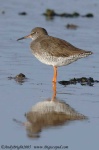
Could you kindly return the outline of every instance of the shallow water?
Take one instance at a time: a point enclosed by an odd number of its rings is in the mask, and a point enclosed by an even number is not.
[[[29,138],[25,127],[13,121],[13,117],[14,118],[23,122],[27,122],[25,115],[25,113],[29,112],[34,105],[42,101],[52,97],[52,84],[51,82],[53,74],[53,68],[49,66],[45,65],[41,63],[33,57],[29,49],[30,40],[25,40],[18,42],[15,40],[21,37],[28,34],[33,27],[40,26],[46,28],[49,34],[66,40],[78,47],[92,51],[94,54],[86,58],[80,60],[70,65],[63,67],[58,68],[58,81],[63,80],[68,80],[75,77],[92,77],[95,79],[99,80],[99,60],[98,56],[99,52],[98,50],[99,46],[99,14],[98,16],[99,8],[99,2],[96,0],[82,0],[71,0],[71,2],[63,0],[64,1],[58,0],[56,6],[56,2],[52,0],[48,1],[39,0],[39,2],[35,0],[30,2],[27,0],[8,0],[10,1],[5,0],[0,3],[0,68],[0,116],[1,120],[0,133],[0,146],[5,145],[29,145],[30,149],[34,149],[34,146],[68,146],[68,149],[72,150],[76,149],[77,150],[89,149],[91,150],[95,149],[99,149],[98,138],[99,140],[99,133],[98,135],[99,127],[99,84],[95,84],[91,87],[87,86],[82,86],[78,84],[65,87],[57,83],[57,96],[60,100],[64,101],[80,113],[88,116],[89,120],[80,120],[72,121],[67,124],[63,124],[58,126],[52,126],[47,128],[43,128],[41,132],[39,138]],[[67,12],[71,13],[76,11],[83,15],[90,12],[94,14],[94,18],[85,18],[81,17],[77,18],[62,18],[56,17],[52,20],[47,20],[42,14],[48,8],[53,9],[58,13]],[[15,76],[21,72],[25,74],[28,79],[22,85],[13,80],[8,80],[8,76]],[[80,27],[76,30],[69,30],[65,28],[65,25],[69,23],[75,24]],[[22,16],[17,13],[24,11],[27,12],[27,16]],[[4,9],[5,14],[1,13]]]

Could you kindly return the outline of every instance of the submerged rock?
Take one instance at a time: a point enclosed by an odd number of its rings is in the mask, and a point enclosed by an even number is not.
[[[60,13],[60,14],[55,12],[54,10],[50,9],[46,9],[46,12],[42,14],[45,15],[47,17],[52,17],[56,16],[65,17],[76,17],[80,16],[80,14],[76,12],[72,13],[67,13],[63,12],[65,13]]]
[[[58,16],[63,17],[67,17],[68,19],[68,17],[72,18],[75,17],[79,17],[81,15],[79,13],[75,12],[73,13],[65,13],[57,14]]]
[[[1,11],[0,12],[1,14],[5,14],[5,11],[3,10]]]
[[[16,74],[15,79],[20,79],[21,80],[27,77],[22,73],[21,73],[17,75]]]
[[[70,81],[66,81],[62,80],[64,81],[59,81],[59,84],[65,85],[66,86],[67,85],[81,83],[79,84],[84,85],[93,86],[94,84],[95,83],[99,83],[99,81],[98,80],[94,80],[92,77],[86,78],[87,77],[82,77],[80,78],[75,78],[68,80]]]
[[[66,25],[67,29],[77,29],[79,27],[77,25],[73,24],[68,24]]]
[[[92,17],[95,16],[91,13],[88,13],[84,15],[80,15],[78,12],[68,13],[65,12],[61,13],[57,13],[52,9],[46,9],[45,13],[42,14],[47,17],[52,18],[55,16],[64,17],[68,18],[81,17],[79,16],[84,17]]]
[[[90,18],[95,16],[91,13],[88,13],[88,14],[81,16],[83,17],[87,17]]]
[[[56,15],[55,11],[51,9],[46,9],[46,11],[47,12],[43,13],[43,15],[51,17]]]
[[[28,14],[25,12],[21,12],[17,14],[21,15],[25,15],[24,16]]]
[[[48,20],[52,20],[53,18],[56,14],[54,10],[50,9],[46,9],[46,12],[42,14],[47,17],[45,18]]]
[[[19,74],[14,77],[10,77],[12,76],[8,77],[9,80],[13,79],[17,82],[23,84],[21,83],[25,82],[26,78],[27,79],[25,75],[22,73]]]

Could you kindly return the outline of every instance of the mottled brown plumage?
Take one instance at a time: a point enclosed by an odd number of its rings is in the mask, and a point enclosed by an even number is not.
[[[92,52],[83,50],[75,47],[75,46],[72,45],[68,42],[64,40],[54,37],[46,35],[42,35],[38,37],[35,41],[34,43],[34,41],[30,43],[32,44],[30,46],[31,50],[35,53],[36,52],[40,54],[44,53],[48,53],[50,56],[59,57],[67,57],[75,55],[79,55],[81,54],[88,55],[92,54]]]
[[[92,53],[91,51],[86,51],[78,48],[74,46],[66,41],[55,37],[49,36],[47,32],[44,28],[38,27],[37,27],[32,30],[30,35],[23,37],[17,40],[21,40],[27,38],[32,38],[32,41],[30,45],[31,50],[33,55],[39,60],[43,63],[47,64],[48,65],[52,65],[54,68],[54,73],[53,82],[56,82],[57,74],[57,67],[67,65],[81,58],[86,57],[89,55],[93,54]]]

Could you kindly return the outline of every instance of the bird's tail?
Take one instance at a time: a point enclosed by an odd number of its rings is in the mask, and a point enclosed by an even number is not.
[[[79,54],[80,58],[82,57],[86,57],[94,53],[90,51],[85,51]]]
[[[90,55],[94,53],[90,51],[86,51],[86,55]]]

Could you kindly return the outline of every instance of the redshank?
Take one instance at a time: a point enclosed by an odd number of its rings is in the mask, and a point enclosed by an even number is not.
[[[39,27],[35,27],[37,28],[32,29],[31,33],[28,35],[21,38],[17,39],[17,41],[20,40],[28,38],[32,38],[32,41],[30,45],[31,50],[33,55],[40,61],[45,64],[53,66],[54,70],[53,82],[56,83],[57,79],[57,67],[64,66],[69,64],[81,58],[86,57],[89,55],[93,54],[92,53],[91,51],[86,51],[78,48],[74,46],[68,42],[62,39],[57,38],[55,37],[49,36],[47,31],[43,28]]]

